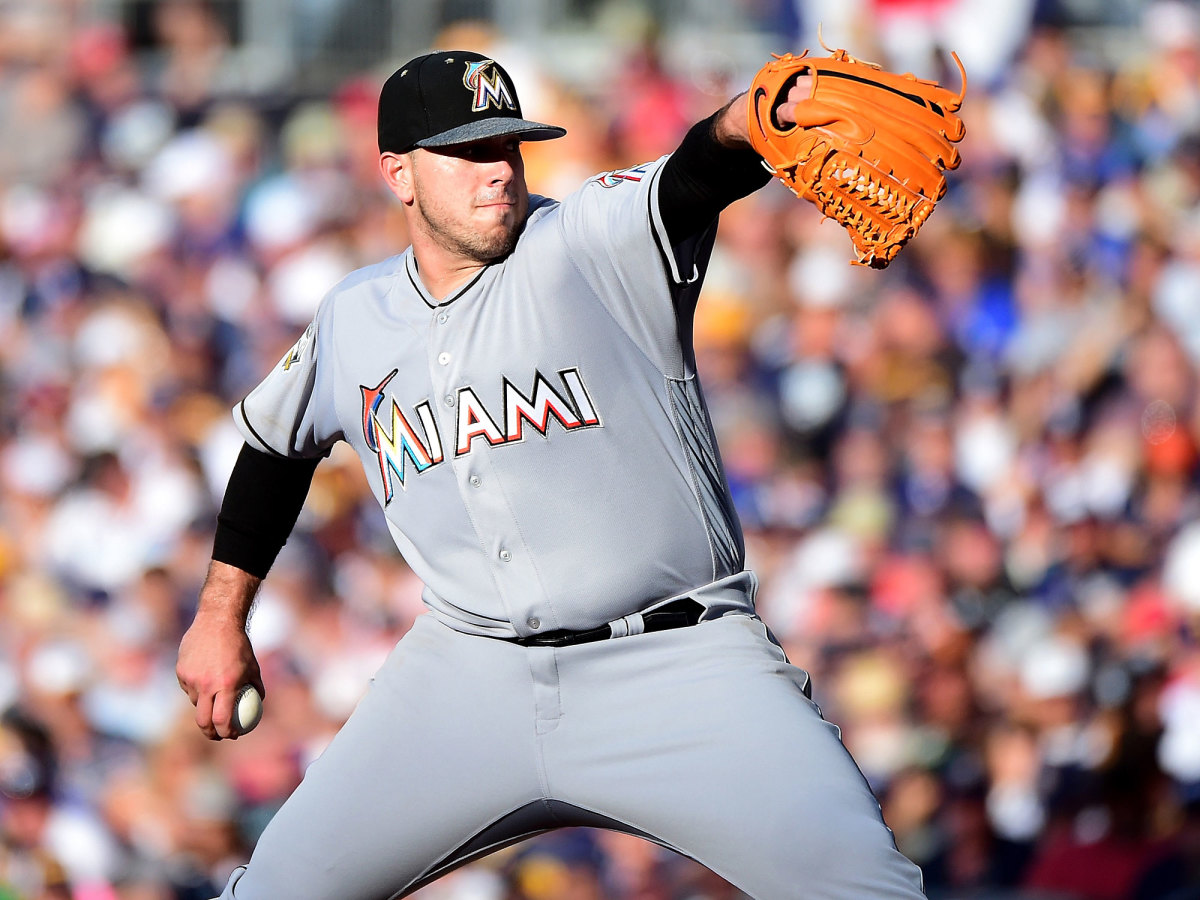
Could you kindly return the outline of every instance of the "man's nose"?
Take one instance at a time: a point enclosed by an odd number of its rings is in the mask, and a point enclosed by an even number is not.
[[[488,171],[489,183],[496,184],[506,183],[512,180],[515,174],[515,170],[511,160],[502,156],[487,163]]]

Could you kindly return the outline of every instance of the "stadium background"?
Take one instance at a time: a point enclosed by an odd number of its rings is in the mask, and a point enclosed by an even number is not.
[[[759,605],[874,785],[901,848],[924,866],[930,898],[1200,898],[1200,404],[1200,14],[1195,3],[1082,0],[610,0],[410,0],[6,1],[0,4],[0,816],[0,896],[6,900],[207,900],[354,705],[375,666],[420,611],[419,586],[393,549],[353,458],[341,452],[320,468],[300,523],[265,587],[251,630],[269,689],[266,719],[249,740],[210,745],[196,729],[172,668],[209,554],[215,509],[240,442],[227,410],[293,342],[325,289],[347,271],[405,247],[403,224],[375,174],[375,91],[395,64],[431,46],[468,46],[495,54],[515,75],[528,116],[568,126],[566,140],[527,148],[532,188],[559,197],[590,174],[670,152],[687,125],[722,104],[772,52],[817,47],[816,33],[862,57],[956,83],[944,51],[956,48],[969,71],[963,163],[935,217],[885,274],[850,267],[847,236],[774,184],[725,213],[696,329],[701,370],[762,592]],[[528,842],[423,890],[426,900],[718,900],[740,896],[692,863],[621,835],[575,829]],[[711,777],[734,779],[748,758]]]

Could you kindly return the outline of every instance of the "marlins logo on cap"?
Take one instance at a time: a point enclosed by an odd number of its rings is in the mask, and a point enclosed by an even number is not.
[[[497,68],[494,60],[486,59],[478,61],[468,61],[463,79],[463,85],[474,93],[474,101],[471,108],[473,112],[481,112],[493,104],[499,109],[516,109],[516,103],[510,90]]]

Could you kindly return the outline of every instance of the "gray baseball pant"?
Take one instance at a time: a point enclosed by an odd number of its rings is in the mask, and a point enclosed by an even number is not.
[[[735,613],[693,626],[561,648],[531,647],[457,632],[428,615],[420,617],[377,674],[355,712],[264,831],[248,865],[234,870],[221,900],[383,900],[404,896],[462,863],[553,827],[587,825],[630,831],[693,858],[758,900],[913,900],[924,897],[920,870],[897,850],[873,794],[832,726],[806,696],[807,673],[789,664],[759,618]]]

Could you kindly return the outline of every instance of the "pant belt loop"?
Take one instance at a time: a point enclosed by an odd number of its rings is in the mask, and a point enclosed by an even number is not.
[[[636,613],[622,617],[609,623],[611,634],[610,639],[612,639],[644,633],[644,621],[641,614]]]

